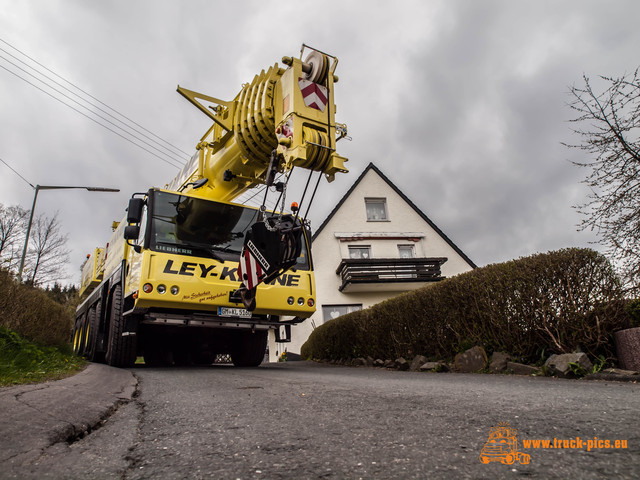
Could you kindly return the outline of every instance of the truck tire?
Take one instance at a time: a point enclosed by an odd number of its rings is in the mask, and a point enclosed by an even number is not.
[[[80,319],[76,319],[74,326],[72,337],[73,337],[73,350],[74,354],[79,355],[80,349],[81,330],[80,323]]]
[[[79,356],[82,356],[85,352],[86,343],[87,327],[87,318],[86,314],[84,314],[76,320],[74,328],[73,337],[73,352]]]
[[[235,340],[233,350],[231,353],[231,359],[235,367],[257,367],[262,363],[266,351],[267,341],[267,335],[268,331],[257,331],[253,332],[240,332]]]
[[[104,363],[104,352],[98,351],[99,347],[99,331],[101,311],[101,301],[98,301],[95,307],[92,307],[89,312],[89,332],[87,358],[90,362]]]
[[[108,343],[105,358],[108,365],[116,367],[126,367],[133,366],[136,359],[137,335],[129,335],[123,336],[124,324],[124,318],[122,314],[122,288],[118,284],[114,289],[111,299],[111,307],[109,311]]]

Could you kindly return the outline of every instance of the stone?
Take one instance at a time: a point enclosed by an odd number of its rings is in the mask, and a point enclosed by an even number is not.
[[[374,362],[374,366],[377,367],[383,367],[384,365],[384,361],[380,359],[376,359]]]
[[[410,364],[402,357],[399,358],[395,360],[395,365],[398,370],[400,370],[404,371],[409,370],[410,366]]]
[[[365,366],[367,365],[367,361],[363,358],[361,357],[359,357],[354,360],[354,365],[361,366]]]
[[[371,356],[367,356],[366,358],[366,362],[367,366],[373,366],[374,364],[374,360]]]
[[[511,359],[510,355],[506,353],[502,352],[494,352],[491,358],[491,362],[489,368],[492,373],[499,373],[505,371],[507,368],[507,364]]]
[[[507,362],[506,369],[514,374],[519,375],[532,375],[538,372],[539,368],[532,366],[524,364],[513,362]]]
[[[623,369],[635,371],[640,371],[640,327],[635,327],[614,332],[614,337],[619,365]]]
[[[456,354],[454,361],[455,369],[461,372],[468,373],[474,373],[482,370],[486,367],[488,360],[485,350],[481,346],[476,346],[463,353]]]
[[[612,381],[629,382],[640,383],[640,372],[635,371],[625,370],[614,368],[608,368],[610,369],[605,369],[600,372],[587,375],[584,379],[593,380],[601,380]]]
[[[422,365],[428,361],[428,359],[422,355],[417,355],[413,360],[410,365],[410,370],[413,371],[418,371]]]
[[[571,369],[571,364],[576,364],[587,373],[588,373],[592,370],[593,366],[585,353],[569,353],[571,354],[552,355],[545,363],[547,374],[557,376],[563,378],[572,378],[576,376]]]
[[[388,359],[384,361],[384,365],[382,365],[386,368],[394,368],[394,361],[389,359]]]
[[[640,372],[639,371],[629,370],[614,368],[610,368],[602,370],[602,373],[617,375],[636,375],[640,374]]]
[[[430,371],[445,372],[449,370],[448,366],[445,363],[441,362],[425,362],[424,364],[420,366],[419,370],[422,371]]]

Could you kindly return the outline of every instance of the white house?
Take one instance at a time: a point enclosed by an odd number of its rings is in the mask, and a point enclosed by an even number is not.
[[[399,294],[475,268],[475,264],[419,209],[371,162],[314,234],[312,248],[315,274],[317,311],[312,317],[291,328],[291,342],[276,344],[274,333],[269,333],[269,361],[276,361],[279,354],[286,349],[290,353],[299,354],[302,345],[316,327],[327,321],[355,310],[363,309]]]

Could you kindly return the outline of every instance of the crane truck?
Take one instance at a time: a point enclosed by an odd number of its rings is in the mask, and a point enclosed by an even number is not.
[[[345,158],[336,153],[336,141],[346,136],[346,126],[335,122],[334,85],[337,81],[337,58],[303,44],[299,58],[283,57],[282,62],[260,72],[229,102],[178,86],[178,92],[213,121],[196,146],[196,151],[173,180],[163,188],[152,187],[146,192],[132,194],[124,219],[113,223],[113,233],[108,243],[89,255],[82,267],[81,302],[76,311],[73,333],[73,351],[92,360],[118,367],[131,366],[141,355],[146,365],[211,364],[218,354],[229,354],[234,366],[257,366],[263,361],[269,329],[286,332],[281,326],[299,323],[316,311],[310,225],[306,217],[322,175],[332,182],[336,174],[346,173]],[[285,206],[287,186],[293,169],[309,170],[304,192],[288,211]],[[256,208],[233,202],[244,193],[264,190],[263,204]],[[266,195],[277,195],[276,208],[266,209]],[[301,211],[305,200],[308,205],[304,217]]]

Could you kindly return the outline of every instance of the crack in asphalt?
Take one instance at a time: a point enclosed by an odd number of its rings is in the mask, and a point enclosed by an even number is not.
[[[141,380],[134,372],[133,374],[137,381],[136,389],[132,397],[132,401],[137,409],[136,441],[128,448],[128,454],[123,458],[127,462],[127,466],[120,477],[121,480],[126,480],[130,473],[134,472],[142,460],[141,456],[135,454],[136,451],[143,441],[142,429],[146,418],[146,403],[140,400],[141,390],[140,392]]]
[[[90,434],[98,430],[105,425],[110,418],[123,406],[133,402],[137,402],[136,400],[140,393],[139,390],[139,379],[134,373],[133,375],[136,379],[136,386],[131,399],[124,398],[120,398],[104,413],[103,413],[98,421],[92,425],[87,425],[87,428],[76,430],[65,439],[66,443],[70,445],[84,438]],[[113,395],[117,397],[120,394],[124,393],[125,389],[124,387]]]

